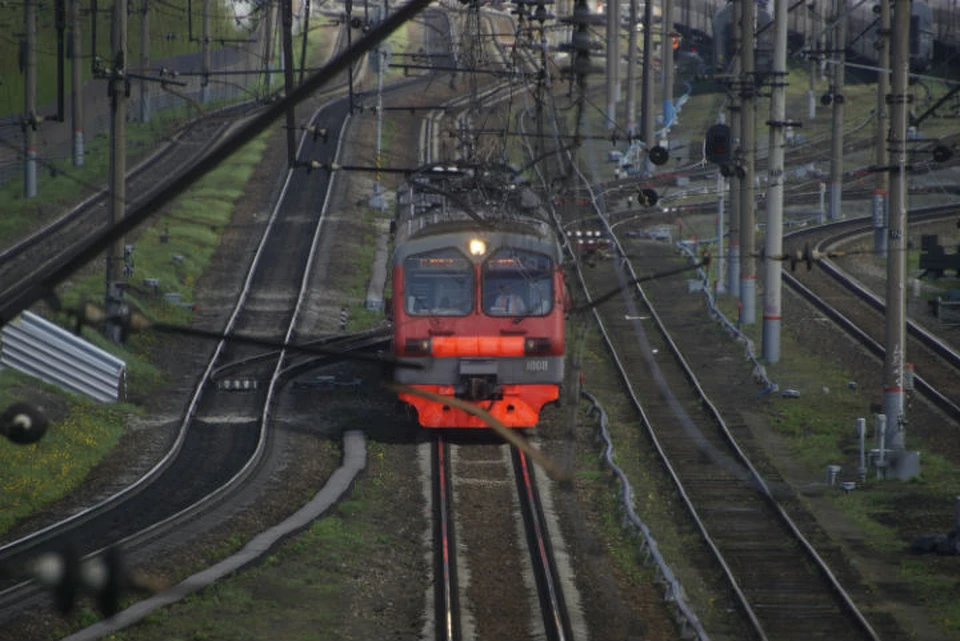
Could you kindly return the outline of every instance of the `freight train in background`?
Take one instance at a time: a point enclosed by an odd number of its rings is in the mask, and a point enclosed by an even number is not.
[[[538,214],[539,202],[535,195],[516,181],[516,175],[506,167],[425,167],[398,191],[396,246],[392,263],[392,298],[386,306],[393,325],[393,354],[402,362],[420,365],[421,369],[395,368],[394,382],[478,405],[510,428],[535,427],[543,405],[558,399],[564,372],[564,317],[567,304],[560,249],[555,232]],[[451,405],[403,392],[398,397],[416,411],[419,425],[430,428],[488,428],[483,420]]]
[[[723,72],[734,50],[732,22],[734,6],[726,0],[674,0],[673,19],[675,31],[680,37],[675,53],[678,58],[697,62],[703,71]],[[956,62],[960,51],[960,3],[955,0],[914,0],[911,4],[910,47],[911,67],[913,72],[949,71],[948,61]],[[851,61],[872,65],[878,61],[877,45],[879,18],[878,0],[844,0],[847,19],[846,54]],[[830,0],[809,0],[799,3],[791,0],[788,24],[790,51],[795,54],[820,48],[817,38],[838,12],[835,3]],[[772,19],[773,6],[769,0],[757,1],[758,65],[764,65],[765,52],[772,49],[772,28],[764,28]],[[625,20],[629,14],[629,0],[620,0],[620,10]],[[654,14],[658,23],[662,20],[658,2]],[[604,11],[604,3],[598,3],[598,10]]]

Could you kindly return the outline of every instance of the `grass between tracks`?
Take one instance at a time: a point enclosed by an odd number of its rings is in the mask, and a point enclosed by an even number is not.
[[[734,605],[719,597],[723,592],[708,569],[712,564],[697,551],[700,546],[699,535],[690,524],[668,478],[663,472],[658,458],[648,443],[643,427],[626,393],[596,326],[591,322],[584,339],[583,364],[585,389],[595,395],[608,415],[608,430],[614,445],[613,459],[627,476],[634,491],[633,507],[641,520],[651,529],[660,552],[679,580],[706,629],[716,632],[725,627],[726,614]],[[582,436],[576,484],[579,503],[588,506],[597,530],[616,569],[619,582],[634,589],[655,583],[654,568],[646,566],[639,535],[626,531],[620,486],[598,454],[603,442]],[[598,418],[586,413],[587,403],[581,400],[577,417],[580,435],[594,432]]]
[[[394,508],[396,477],[387,460],[385,446],[371,441],[367,470],[355,484],[348,498],[338,503],[325,517],[314,522],[308,529],[280,545],[260,563],[149,617],[141,623],[109,637],[112,641],[146,641],[174,639],[224,639],[260,641],[264,639],[339,639],[376,637],[350,636],[350,631],[369,630],[359,613],[346,606],[359,594],[375,595],[382,586],[370,584],[354,569],[389,557],[399,533],[381,527],[384,515]],[[391,608],[387,594],[378,607]]]
[[[852,522],[857,531],[836,541],[857,559],[860,545],[869,550],[867,556],[889,566],[896,582],[928,611],[931,621],[943,627],[945,638],[960,639],[960,607],[954,601],[956,557],[910,556],[905,549],[917,535],[946,535],[952,524],[950,516],[960,478],[960,470],[933,449],[925,446],[923,425],[912,429],[907,446],[921,451],[922,475],[907,482],[877,480],[871,468],[864,483],[855,491],[801,493],[801,500],[822,520],[842,513]],[[802,468],[806,484],[821,483],[826,465],[841,464],[845,470],[856,470],[858,451],[854,419],[864,417],[868,419],[868,448],[872,443],[873,425],[868,408],[877,391],[848,372],[842,363],[827,360],[807,348],[802,340],[787,328],[781,328],[781,361],[765,364],[768,376],[782,388],[800,389],[802,397],[776,403],[769,412],[768,423],[786,444],[791,458]],[[742,325],[742,331],[754,344],[756,354],[761,354],[762,324]],[[736,319],[737,303],[731,296],[720,296],[719,307],[728,318]],[[861,556],[854,564],[865,568],[869,563]],[[869,584],[872,578],[865,572]]]
[[[266,133],[242,148],[135,233],[127,242],[134,243],[134,274],[124,298],[154,320],[175,323],[188,323],[193,312],[186,304],[193,300],[196,283],[209,263],[247,181],[266,149]],[[0,533],[7,531],[13,523],[74,490],[120,439],[130,418],[140,411],[134,404],[104,406],[8,370],[0,373],[0,408],[28,399],[45,409],[52,422],[44,439],[28,447],[16,447],[4,439],[0,440],[0,455],[5,464],[0,473]],[[23,199],[19,183],[0,186],[0,198],[6,205],[0,222],[0,239],[12,240],[51,220],[105,182],[108,169],[106,135],[88,141],[85,167],[68,169],[54,177],[41,172],[37,199]],[[128,368],[128,397],[135,403],[164,383],[164,375],[149,361],[157,336],[149,332],[131,335],[125,347],[107,341],[96,327],[83,327],[82,337],[125,360]],[[185,108],[155,114],[151,124],[128,123],[128,149],[150,148],[157,140],[192,116]],[[104,294],[102,263],[85,267],[57,289],[67,307],[76,305],[82,297],[99,302]],[[159,289],[155,293],[142,282],[147,278],[159,279]],[[63,316],[54,319],[72,329],[75,319]],[[317,36],[311,36],[317,56],[324,55]],[[178,294],[183,305],[166,300],[166,293]]]

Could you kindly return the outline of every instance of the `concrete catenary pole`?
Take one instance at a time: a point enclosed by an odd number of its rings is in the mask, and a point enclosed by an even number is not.
[[[655,138],[655,121],[653,63],[653,8],[654,0],[645,0],[644,4],[643,49],[643,66],[641,106],[642,114],[642,137],[646,151],[656,144]],[[644,168],[647,174],[652,172],[652,165],[649,161],[649,157],[645,154]]]
[[[84,155],[83,114],[81,94],[82,90],[82,79],[81,32],[80,9],[81,0],[71,0],[70,8],[71,14],[72,36],[71,81],[71,124],[73,133],[72,144],[73,165],[79,167],[84,165]]]
[[[674,71],[673,40],[672,35],[674,30],[673,17],[673,0],[662,0],[662,30],[661,45],[663,76],[663,120],[665,129],[673,124],[675,113],[673,97]]]
[[[846,0],[836,0],[835,22],[831,49],[834,56],[833,79],[831,162],[828,216],[830,220],[838,220],[843,218],[842,205],[844,103],[843,93],[845,74],[846,19]]]
[[[735,171],[730,180],[729,190],[730,194],[729,225],[728,292],[739,299],[741,295],[740,288],[740,219],[741,212],[740,201],[740,173]],[[731,30],[734,35],[733,49],[734,53],[729,72],[735,85],[740,76],[742,39],[740,26],[742,2],[733,2],[734,10],[734,17]],[[731,147],[735,150],[739,149],[741,138],[740,98],[738,91],[731,91],[729,103],[729,119],[731,131]]]
[[[116,224],[124,216],[126,159],[125,154],[125,132],[127,108],[125,66],[127,58],[127,0],[114,0],[111,42],[111,74],[108,87],[111,118],[109,134],[110,146],[109,163],[110,167],[108,213],[110,225]],[[106,280],[105,307],[109,318],[118,318],[122,308],[122,291],[124,240],[120,238],[109,245],[106,258]],[[107,337],[118,344],[123,340],[122,325],[115,321],[108,321],[106,328]]]
[[[762,349],[764,359],[772,363],[780,360],[782,301],[782,262],[776,258],[783,253],[783,217],[785,140],[787,56],[787,24],[788,0],[774,0],[775,7],[774,24],[773,79],[771,92],[769,149],[768,156],[768,179],[766,197],[766,224],[764,278],[764,295]]]
[[[285,89],[285,95],[289,96],[294,91],[293,29],[292,0],[281,0],[282,22],[282,41]],[[285,112],[286,126],[286,134],[288,166],[292,168],[296,162],[296,132],[295,107],[291,106]]]
[[[876,146],[876,166],[883,168],[889,165],[889,156],[887,148],[887,133],[889,126],[886,101],[890,83],[887,71],[890,66],[890,32],[891,22],[889,0],[880,1],[880,23],[877,31],[879,63],[877,90]],[[881,256],[885,256],[887,251],[888,197],[890,186],[890,175],[887,170],[877,171],[877,183],[873,199],[872,215],[874,230],[874,250]]]
[[[807,116],[810,121],[816,119],[816,107],[817,103],[816,92],[816,81],[819,70],[821,56],[823,48],[822,44],[821,25],[820,16],[818,12],[818,6],[807,6],[807,24],[812,27],[807,32],[814,35],[810,43],[812,51],[810,57],[810,69],[809,86],[807,94],[808,102],[808,112]]]
[[[141,5],[140,57],[140,72],[143,76],[147,75],[150,63],[149,50],[149,15],[148,0],[142,0]],[[140,121],[147,124],[150,120],[151,111],[150,100],[150,81],[143,77],[139,81],[140,97]]]
[[[743,324],[755,324],[756,318],[755,206],[755,107],[756,85],[754,61],[755,43],[755,4],[753,0],[739,0],[742,6],[741,19],[741,35],[742,39],[741,54],[741,146],[743,153],[743,174],[740,183],[740,300],[742,305],[740,319]]]
[[[724,240],[725,226],[725,200],[727,196],[727,180],[719,170],[717,173],[717,191],[718,201],[717,205],[718,209],[716,222],[717,244],[715,293],[718,295],[725,293],[726,289],[725,279],[726,277],[725,266]],[[718,124],[725,124],[724,113],[721,111],[718,117]]]
[[[210,0],[203,0],[202,5],[202,72],[200,86],[200,100],[201,104],[206,103],[209,99],[209,76],[211,68],[211,55],[210,12],[211,14]]]
[[[608,0],[605,5],[606,15],[606,80],[605,84],[606,94],[606,105],[607,129],[616,129],[616,109],[619,79],[618,74],[619,46],[619,0]]]
[[[901,449],[903,445],[903,417],[905,390],[904,372],[905,356],[905,300],[907,196],[906,187],[908,100],[910,0],[895,0],[894,11],[891,111],[891,147],[892,173],[890,197],[889,243],[887,263],[885,356],[884,367],[883,411],[887,418],[886,443],[890,449]]]
[[[628,136],[633,137],[637,135],[637,93],[636,88],[637,56],[637,26],[639,19],[638,0],[630,0],[629,21],[630,29],[628,39],[629,51],[628,55],[626,105],[626,127]]]
[[[37,194],[37,165],[36,132],[38,121],[36,110],[36,82],[37,64],[36,57],[37,13],[36,0],[24,0],[25,53],[25,76],[24,93],[25,99],[24,118],[22,124],[24,135],[24,198],[34,198]]]

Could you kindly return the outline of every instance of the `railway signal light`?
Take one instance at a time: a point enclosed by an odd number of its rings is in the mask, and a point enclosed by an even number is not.
[[[656,205],[659,199],[657,192],[653,189],[649,188],[643,188],[638,191],[638,203],[646,207],[651,207]]]
[[[29,444],[37,442],[46,432],[49,422],[43,412],[28,403],[20,402],[9,407],[0,417],[0,433],[11,441],[18,444]]]
[[[659,145],[657,145],[649,149],[648,156],[651,163],[658,166],[666,163],[669,159],[669,153],[667,149]]]
[[[953,155],[952,151],[949,147],[942,145],[938,145],[933,149],[932,154],[933,160],[936,162],[945,162],[951,159]]]
[[[705,155],[708,161],[716,164],[723,165],[729,164],[732,156],[732,150],[730,129],[728,125],[718,123],[710,127],[707,131],[705,141]]]

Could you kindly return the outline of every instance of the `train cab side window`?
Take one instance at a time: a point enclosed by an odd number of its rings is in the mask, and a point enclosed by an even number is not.
[[[474,275],[473,264],[462,254],[454,248],[446,248],[407,257],[404,262],[404,307],[407,313],[414,316],[461,316],[469,314],[473,309]]]
[[[549,313],[553,306],[553,267],[551,259],[545,255],[533,252],[507,248],[495,252],[484,263],[482,273],[482,287],[483,309],[486,314],[493,316],[542,316]]]

